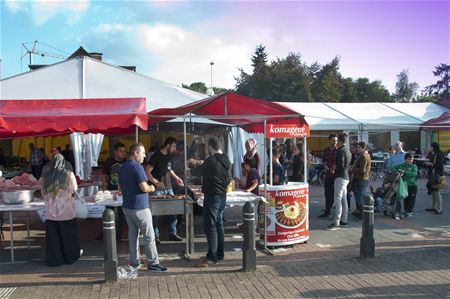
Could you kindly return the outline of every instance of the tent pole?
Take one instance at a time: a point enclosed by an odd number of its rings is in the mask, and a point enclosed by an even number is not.
[[[135,127],[135,143],[138,143],[138,137],[139,129],[137,124]]]
[[[264,214],[263,212],[264,218],[264,248],[270,255],[274,255],[272,251],[268,249],[267,244],[267,203],[268,205],[267,198],[268,198],[267,193],[267,180],[266,171],[267,173],[266,164],[266,128],[267,120],[268,119],[264,118],[264,168],[263,166],[264,172],[264,196],[265,200],[264,207]]]
[[[308,163],[307,156],[308,158],[307,148],[306,141],[307,143],[306,137],[303,137],[303,144],[304,162],[304,183],[307,183],[308,181],[307,175],[308,173],[308,166],[307,168]]]

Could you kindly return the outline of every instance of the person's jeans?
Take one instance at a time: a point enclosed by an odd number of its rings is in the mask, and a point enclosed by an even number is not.
[[[414,209],[416,199],[417,191],[417,186],[408,186],[408,196],[405,198],[404,203],[404,208],[405,212],[410,213],[412,213]]]
[[[343,222],[347,222],[348,213],[347,196],[347,186],[349,182],[349,180],[347,180],[341,177],[337,177],[334,182],[334,194],[335,216],[335,226],[339,226],[341,221]]]
[[[325,178],[324,188],[325,190],[325,213],[329,215],[334,201],[334,190],[335,178],[330,176],[331,177],[327,176]]]
[[[223,214],[225,208],[226,202],[226,194],[223,195],[205,196],[203,208],[203,224],[204,232],[206,236],[208,245],[208,251],[206,257],[210,260],[214,262],[218,262],[224,258],[224,237]]]
[[[367,180],[353,180],[354,193],[355,199],[356,204],[359,210],[362,210],[362,207],[364,203],[364,196],[366,193],[369,186],[369,181]]]
[[[177,233],[177,216],[175,215],[169,215],[167,216],[168,226],[169,236],[175,236]],[[158,190],[154,191],[156,192],[150,193],[151,196],[164,195],[174,195],[172,188],[166,188],[168,189]],[[159,238],[160,234],[159,227],[159,216],[153,216],[153,222],[154,230],[156,238]]]
[[[155,236],[153,228],[152,219],[152,215],[150,209],[148,208],[141,210],[134,210],[122,208],[125,215],[129,230],[129,245],[130,263],[136,265],[140,263],[139,244],[138,238],[140,230],[143,234],[145,244],[145,248],[146,256],[150,265],[159,264],[158,255],[155,240]]]

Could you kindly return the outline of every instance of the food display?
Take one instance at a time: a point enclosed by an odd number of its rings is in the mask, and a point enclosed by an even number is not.
[[[41,189],[42,183],[42,176],[38,181],[32,174],[26,173],[21,174],[23,175],[13,177],[13,178],[9,179],[5,179],[1,177],[0,178],[0,189],[8,189],[26,187],[26,188]]]
[[[150,199],[159,199],[157,200],[166,199],[185,199],[186,196],[183,194],[179,194],[175,195],[158,195],[150,196]]]
[[[282,210],[275,213],[275,217],[278,225],[290,228],[290,227],[295,228],[302,224],[305,219],[306,213],[306,208],[304,203],[300,202],[294,202],[293,206],[292,204],[287,203],[282,206]]]

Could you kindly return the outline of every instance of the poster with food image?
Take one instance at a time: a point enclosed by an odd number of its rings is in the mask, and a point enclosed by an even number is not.
[[[264,208],[262,203],[258,209],[259,219],[259,223],[261,240],[265,240],[265,227],[267,227],[267,245],[272,246],[278,246],[287,245],[304,242],[309,239],[308,210],[308,187],[304,185],[292,186],[286,185],[285,189],[277,185],[277,190],[268,190],[268,201],[266,207],[266,224],[264,224]]]

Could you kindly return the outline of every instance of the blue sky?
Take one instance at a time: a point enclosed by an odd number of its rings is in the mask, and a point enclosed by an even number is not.
[[[367,77],[371,80],[380,80],[393,93],[397,76],[404,68],[409,70],[410,80],[417,82],[421,88],[437,81],[432,72],[437,64],[450,62],[449,1],[352,1],[249,1],[245,2],[235,1],[184,2],[165,1],[1,1],[1,77],[5,78],[27,70],[28,58],[23,58],[21,67],[22,43],[36,40],[40,42],[36,49],[48,52],[69,55],[80,46],[91,52],[102,52],[105,62],[122,65],[135,65],[140,73],[179,85],[200,81],[210,84],[210,61],[214,61],[213,72],[213,85],[231,88],[235,83],[234,77],[239,76],[238,67],[251,72],[250,58],[257,44],[265,45],[270,59],[284,57],[290,52],[300,53],[306,63],[327,63],[337,55],[341,57],[341,74],[355,78]],[[39,64],[53,63],[59,60],[33,55],[34,63]]]

